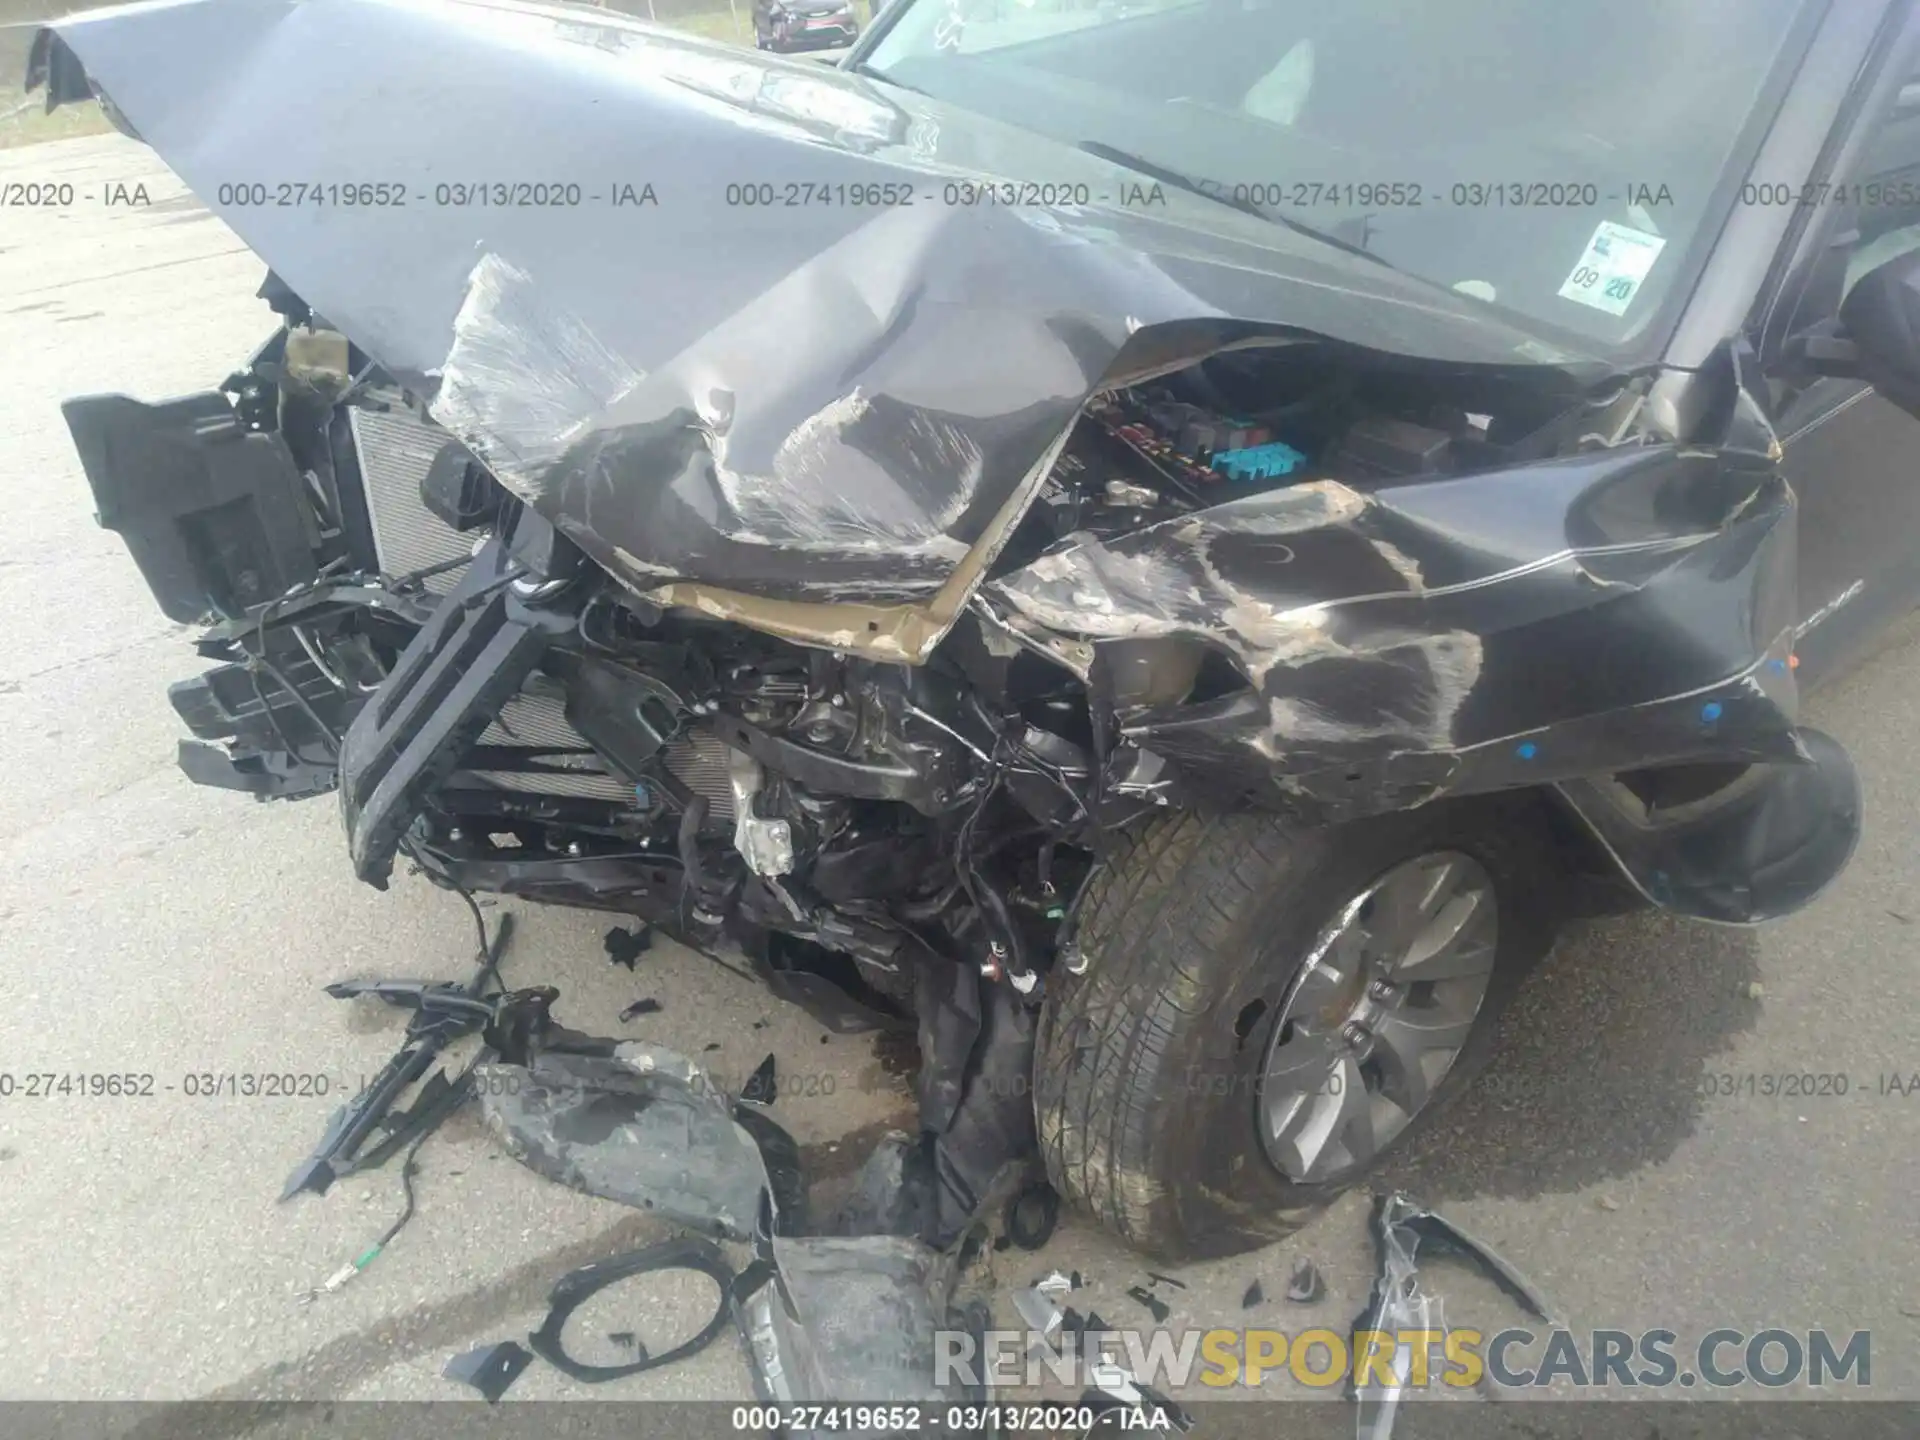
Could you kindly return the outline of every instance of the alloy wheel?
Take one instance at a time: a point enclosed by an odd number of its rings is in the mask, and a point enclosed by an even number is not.
[[[1410,1124],[1454,1064],[1486,999],[1498,949],[1498,911],[1495,887],[1484,866],[1464,852],[1444,851],[1420,855],[1391,869],[1345,904],[1317,938],[1276,1023],[1263,1068],[1257,1118],[1266,1155],[1295,1183],[1324,1183],[1363,1167]]]

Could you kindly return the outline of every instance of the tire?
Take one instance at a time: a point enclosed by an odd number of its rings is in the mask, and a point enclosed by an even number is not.
[[[1291,832],[1267,815],[1167,815],[1125,835],[1090,882],[1075,938],[1088,964],[1078,977],[1055,968],[1037,1039],[1034,1086],[1038,1132],[1050,1180],[1063,1195],[1114,1233],[1152,1254],[1176,1260],[1236,1254],[1283,1237],[1387,1162],[1414,1132],[1430,1123],[1485,1065],[1497,1017],[1528,968],[1547,951],[1559,909],[1560,871],[1538,801],[1523,796],[1449,802],[1323,829]],[[1262,1076],[1294,986],[1313,947],[1356,899],[1407,861],[1448,851],[1477,863],[1497,906],[1497,924],[1476,1013],[1448,1068],[1402,1130],[1359,1167],[1320,1181],[1287,1178],[1262,1141]]]

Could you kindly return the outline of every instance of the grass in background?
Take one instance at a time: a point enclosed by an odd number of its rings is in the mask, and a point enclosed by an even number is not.
[[[0,151],[45,142],[109,133],[113,128],[95,102],[64,106],[50,115],[45,112],[43,96],[36,94],[22,103],[17,96],[4,108],[0,108]]]

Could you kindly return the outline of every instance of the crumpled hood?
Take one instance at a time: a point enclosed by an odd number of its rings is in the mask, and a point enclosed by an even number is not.
[[[823,634],[907,659],[921,659],[958,611],[1088,395],[1116,378],[1182,363],[1237,341],[1307,332],[1386,351],[1472,363],[1557,365],[1590,380],[1607,368],[1507,327],[1469,301],[1204,199],[1169,190],[1147,204],[1153,182],[1067,147],[854,75],[669,34],[601,11],[438,0],[185,0],[100,11],[58,22],[37,46],[35,72],[57,101],[95,90],[306,302],[406,384],[513,489],[631,588],[818,640]],[[1086,184],[1092,203],[1072,208],[966,203],[948,184],[984,176]]]

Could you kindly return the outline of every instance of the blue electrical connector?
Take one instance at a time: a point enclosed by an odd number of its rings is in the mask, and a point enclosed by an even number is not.
[[[1306,456],[1280,441],[1257,446],[1219,452],[1212,456],[1211,468],[1229,480],[1238,481],[1265,480],[1288,475],[1305,462]]]

